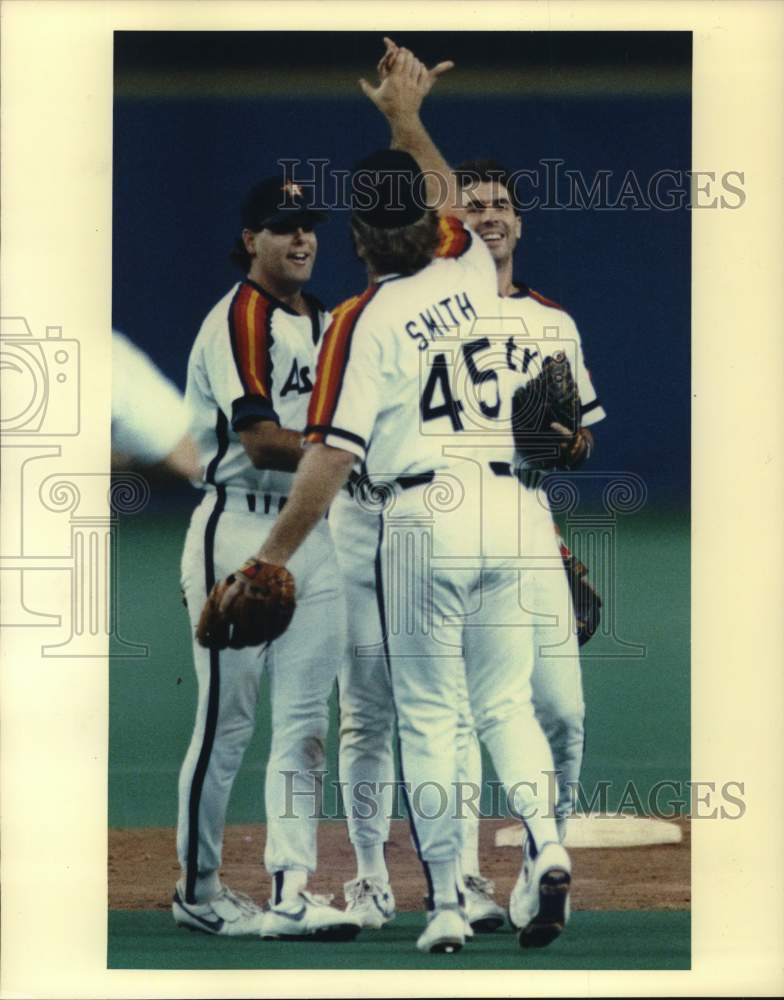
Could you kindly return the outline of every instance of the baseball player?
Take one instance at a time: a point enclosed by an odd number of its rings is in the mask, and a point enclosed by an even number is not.
[[[520,572],[515,560],[504,558],[508,531],[499,520],[489,538],[479,538],[474,510],[481,498],[500,511],[517,509],[517,482],[509,475],[451,458],[442,445],[461,429],[460,405],[439,345],[450,330],[442,319],[429,326],[426,317],[447,315],[465,337],[479,315],[490,315],[496,287],[495,265],[483,242],[446,214],[439,222],[417,194],[423,184],[415,160],[401,151],[383,151],[362,162],[354,176],[371,201],[355,204],[351,227],[358,255],[367,265],[371,283],[367,291],[337,308],[320,354],[316,384],[308,412],[307,447],[286,506],[256,557],[269,565],[291,564],[352,470],[392,498],[384,510],[375,563],[378,610],[397,713],[404,778],[413,788],[412,815],[416,844],[428,881],[428,922],[416,945],[423,951],[455,951],[464,945],[466,922],[459,882],[460,829],[455,817],[458,769],[455,745],[458,737],[461,693],[467,684],[477,729],[490,752],[515,814],[524,818],[528,830],[526,857],[509,902],[521,946],[543,946],[559,933],[567,920],[570,860],[559,839],[549,800],[550,750],[531,705],[530,676],[534,662],[530,647],[518,642]],[[405,598],[398,586],[393,556],[399,517],[406,521],[415,559],[404,562],[403,570],[426,566],[407,581],[417,592],[404,611],[414,619],[402,629],[391,620]],[[251,586],[242,575],[221,583],[221,612],[225,617]],[[417,87],[417,63],[401,56],[390,75],[391,87]],[[450,489],[465,501],[442,507],[433,490]],[[465,349],[473,359],[484,344],[465,340]],[[383,199],[390,178],[397,182],[394,200]]]
[[[196,447],[188,431],[189,414],[181,393],[174,384],[162,374],[147,355],[118,330],[112,330],[112,465],[122,466],[133,460],[146,465],[161,463],[174,474],[190,480],[198,480],[200,472]],[[138,405],[141,398],[145,400],[145,406]]]
[[[532,681],[535,710],[551,746],[558,779],[559,792],[556,810],[559,834],[563,840],[581,770],[584,742],[584,707],[578,648],[569,581],[561,566],[570,553],[555,529],[545,490],[539,490],[539,476],[521,471],[521,515],[526,522],[525,552],[537,565],[527,606],[536,616],[533,623],[535,659]],[[581,339],[573,319],[555,303],[531,289],[513,274],[513,255],[522,233],[522,223],[508,186],[509,173],[494,160],[466,161],[455,169],[464,194],[465,222],[481,237],[495,261],[498,279],[498,332],[508,331],[504,345],[505,361],[530,379],[541,369],[541,359],[559,347],[570,355],[581,402],[580,430],[577,446],[582,452],[571,459],[573,467],[589,456],[594,446],[590,427],[606,417],[585,363]],[[469,819],[466,825],[467,838],[462,859],[467,882],[478,868],[478,824]],[[474,741],[468,779],[474,781],[481,773],[481,759]]]
[[[349,480],[346,490],[340,491],[331,508],[330,521],[351,614],[348,619],[349,640],[348,654],[339,671],[340,734],[339,769],[347,794],[347,823],[357,865],[356,877],[343,885],[347,912],[353,914],[365,928],[380,929],[395,917],[395,902],[386,864],[385,850],[395,798],[395,773],[393,744],[395,716],[390,676],[386,671],[377,605],[377,584],[373,569],[381,519],[380,506],[372,491]],[[505,920],[504,910],[493,900],[493,884],[481,876],[477,859],[471,862],[463,889],[469,930],[485,932],[497,929]],[[460,729],[460,756],[466,767],[460,778],[478,788],[481,781],[481,755],[475,735],[467,724]],[[383,110],[395,130],[408,111],[405,100],[411,93],[385,92]],[[418,64],[422,85],[420,101],[435,80],[453,64],[447,62],[437,65],[427,78]],[[473,859],[477,853],[473,840],[478,838],[478,816],[466,825],[467,855]],[[393,66],[385,57],[398,48],[386,38],[387,53],[378,66],[382,80]],[[362,80],[363,91],[377,104],[378,92]],[[408,136],[398,134],[398,146],[406,149]],[[472,817],[476,806],[466,805],[465,812]],[[466,694],[463,714],[470,716]]]
[[[340,673],[340,770],[347,787],[365,800],[348,804],[348,826],[357,859],[357,877],[344,886],[348,909],[367,927],[380,928],[394,915],[394,899],[385,862],[384,845],[388,838],[394,776],[392,737],[394,721],[389,682],[379,665],[379,637],[373,634],[374,583],[369,571],[379,515],[370,495],[349,485],[353,500],[343,493],[333,504],[330,521],[353,614],[349,620],[350,656]],[[571,627],[571,599],[545,494],[536,493],[534,477],[528,476],[521,499],[526,557],[540,567],[530,577],[526,606],[535,613],[525,640],[534,642],[533,694],[536,713],[549,739],[559,777],[559,794],[556,812],[561,839],[582,763],[584,710],[576,639]],[[458,175],[470,189],[466,216],[488,247],[496,265],[499,299],[492,314],[501,321],[490,326],[497,337],[507,325],[503,365],[515,366],[524,380],[540,369],[535,360],[553,349],[550,340],[553,333],[574,350],[578,385],[583,403],[583,426],[604,417],[582,357],[582,349],[574,322],[551,302],[512,279],[512,257],[522,226],[504,182],[507,175],[493,162],[475,161],[458,167]],[[493,884],[481,876],[478,853],[479,816],[467,803],[464,813],[462,863],[468,919],[474,931],[493,931],[504,923],[504,911],[493,899]],[[365,84],[365,93],[381,106],[392,127],[394,142],[415,152],[423,166],[437,171],[439,164],[421,138],[421,122],[412,130],[405,120],[413,111],[380,98],[379,92]],[[481,755],[475,733],[469,733],[462,777],[468,790],[481,788]],[[378,68],[383,79],[391,65],[383,59]],[[486,458],[510,459],[508,455],[485,453]],[[398,50],[387,38],[387,55]],[[587,447],[592,443],[587,434],[579,440]],[[366,803],[376,792],[376,800],[371,810]],[[546,654],[557,646],[557,658]]]
[[[344,603],[331,537],[323,516],[290,563],[297,579],[298,605],[293,626],[275,642],[260,648],[205,648],[194,642],[198,700],[194,733],[180,773],[177,848],[182,871],[171,905],[176,923],[217,935],[247,934],[286,938],[313,937],[348,941],[360,931],[358,922],[307,890],[307,879],[316,868],[316,823],[312,789],[323,766],[328,720],[328,701],[345,643]],[[325,215],[306,208],[298,187],[273,177],[253,187],[242,207],[242,236],[233,256],[247,274],[210,310],[196,338],[189,360],[186,397],[193,413],[192,429],[204,469],[204,498],[192,517],[182,557],[182,582],[193,627],[214,583],[236,569],[249,546],[262,543],[286,502],[301,454],[301,438],[315,375],[316,354],[328,317],[317,301],[303,289],[311,275],[318,247],[314,227]],[[254,728],[262,672],[268,673],[272,706],[272,738],[265,785],[267,829],[264,863],[272,879],[271,906],[264,913],[251,899],[221,884],[219,871],[227,805],[232,785]]]

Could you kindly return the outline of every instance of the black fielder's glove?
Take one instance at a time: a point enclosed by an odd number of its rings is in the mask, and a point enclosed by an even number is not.
[[[568,358],[561,350],[546,358],[538,375],[515,391],[512,401],[512,428],[517,454],[525,460],[527,468],[546,470],[577,468],[590,454],[592,438],[589,432],[580,427],[581,405],[579,393]]]
[[[562,550],[562,556],[571,592],[577,629],[578,642],[581,647],[589,641],[599,628],[602,603],[600,596],[587,578],[587,568],[563,545]]]

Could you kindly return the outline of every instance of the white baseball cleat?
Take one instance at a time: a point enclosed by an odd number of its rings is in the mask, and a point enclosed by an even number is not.
[[[359,878],[344,884],[344,894],[347,904],[345,912],[356,918],[362,928],[379,929],[395,918],[395,901],[390,884],[374,878]]]
[[[208,902],[200,904],[191,904],[183,901],[184,892],[178,884],[172,900],[172,911],[175,922],[180,926],[214,935],[232,936],[249,935],[258,936],[261,932],[264,914],[262,909],[248,896],[242,893],[234,892],[224,885],[218,895]]]
[[[549,842],[544,845],[535,859],[531,859],[526,849],[523,867],[510,897],[509,908],[510,923],[518,930],[518,942],[522,948],[546,947],[562,932],[569,918],[569,891],[571,879],[571,862],[565,849],[558,842]]]
[[[359,922],[352,914],[348,914],[330,905],[332,896],[318,895],[302,890],[295,898],[285,900],[271,907],[264,912],[263,925],[261,931],[261,937],[289,940],[301,939],[335,941],[351,941],[359,934],[361,927]]]
[[[465,942],[466,934],[466,918],[464,909],[455,903],[442,906],[428,913],[428,925],[417,940],[417,947],[420,951],[430,953],[454,953],[460,951]]]
[[[495,887],[493,881],[477,876],[467,876],[464,878],[466,911],[469,924],[476,933],[491,933],[502,927],[505,922],[505,910],[494,901],[493,896]]]

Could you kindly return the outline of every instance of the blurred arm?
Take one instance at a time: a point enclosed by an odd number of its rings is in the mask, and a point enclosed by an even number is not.
[[[194,441],[189,434],[185,434],[163,460],[164,465],[173,473],[189,480],[200,480],[201,474],[198,451]]]

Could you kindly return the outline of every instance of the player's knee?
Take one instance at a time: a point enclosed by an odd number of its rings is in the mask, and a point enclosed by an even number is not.
[[[500,697],[480,707],[474,706],[474,719],[477,732],[481,735],[497,725],[513,720],[521,727],[534,716],[533,707],[530,702],[522,702],[514,698],[504,697]]]
[[[560,746],[582,746],[584,738],[584,710],[576,710],[571,712],[554,715],[544,714],[541,718],[541,725],[549,741]]]
[[[325,759],[325,746],[324,739],[320,737],[310,736],[305,739],[302,744],[302,758],[306,769],[318,769],[322,767]]]
[[[288,739],[282,734],[277,734],[273,737],[270,753],[270,759],[277,762],[276,766],[284,766],[292,770],[302,771],[317,770],[323,767],[325,759],[325,734],[311,734],[302,734],[295,738]]]
[[[380,728],[391,732],[395,718],[394,703],[391,697],[382,697],[379,693],[369,697],[366,692],[362,692],[362,697],[351,697],[355,692],[341,692],[340,707],[340,731],[361,730],[371,727]]]
[[[223,748],[226,753],[237,753],[241,756],[247,747],[252,737],[255,727],[255,719],[248,717],[234,717],[236,718],[222,720],[217,727],[215,735],[215,744]]]
[[[584,735],[584,728],[585,712],[583,708],[582,710],[567,714],[564,719],[564,731],[573,738],[578,738],[582,742]]]
[[[238,738],[237,734],[232,732],[231,739],[223,738],[216,738],[210,758],[209,767],[211,778],[219,787],[230,787],[242,763],[250,738],[250,734],[245,738]]]
[[[393,739],[394,731],[394,712],[383,711],[373,714],[346,713],[341,715],[339,734],[341,747],[351,746],[360,750],[368,750],[378,746],[389,745]]]

